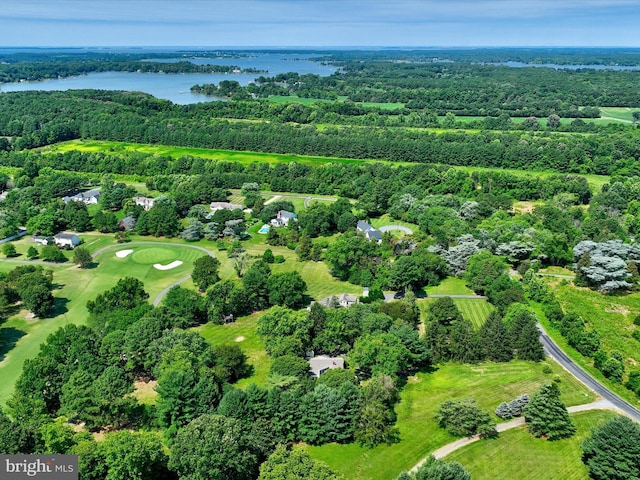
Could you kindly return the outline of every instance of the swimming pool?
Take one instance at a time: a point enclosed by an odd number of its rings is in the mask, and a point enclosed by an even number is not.
[[[266,224],[264,224],[260,229],[258,232],[258,233],[263,234],[267,234],[270,228],[270,226]]]

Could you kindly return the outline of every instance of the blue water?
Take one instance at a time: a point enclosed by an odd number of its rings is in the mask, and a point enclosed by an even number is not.
[[[266,224],[265,224],[260,228],[261,229],[257,232],[261,234],[266,234],[269,232],[270,228],[270,226]]]
[[[310,54],[293,54],[257,53],[250,56],[235,58],[194,58],[189,60],[199,64],[237,65],[242,68],[251,68],[268,71],[268,73],[256,74],[177,74],[114,72],[93,73],[81,76],[40,81],[9,83],[0,85],[0,91],[5,92],[37,90],[52,91],[56,90],[93,89],[137,91],[148,93],[158,98],[169,100],[177,104],[187,104],[211,101],[211,97],[190,92],[190,88],[196,84],[216,84],[223,80],[234,80],[245,86],[261,75],[268,76],[294,71],[301,74],[312,73],[323,76],[328,76],[336,71],[337,67],[309,61]]]

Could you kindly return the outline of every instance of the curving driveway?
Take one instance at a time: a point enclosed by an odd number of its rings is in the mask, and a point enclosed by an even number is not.
[[[202,247],[195,245],[173,243],[161,242],[131,242],[127,243],[111,245],[98,249],[92,256],[94,259],[105,251],[115,248],[126,248],[130,246],[143,245],[165,245],[182,247],[193,248],[199,250],[208,255],[215,258],[215,255],[210,251]],[[160,292],[153,301],[153,307],[157,306],[172,287],[180,284],[189,279],[191,276],[190,274],[172,283]]]
[[[385,232],[394,230],[398,230],[403,232],[409,235],[413,235],[413,231],[410,228],[398,225],[387,225],[379,228],[380,232]]]
[[[479,435],[473,435],[475,436],[462,438],[448,444],[434,451],[431,455],[438,459],[442,458],[456,450],[482,439]],[[588,404],[585,404],[569,407],[567,409],[569,413],[574,413],[592,410],[612,410],[621,413],[618,409],[607,400],[599,400]],[[518,427],[526,424],[523,416],[512,419],[509,421],[497,424],[496,429],[498,433]],[[426,457],[413,467],[409,472],[415,473],[426,460]]]

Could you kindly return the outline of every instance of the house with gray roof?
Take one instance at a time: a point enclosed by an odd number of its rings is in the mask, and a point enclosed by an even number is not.
[[[364,221],[360,220],[357,222],[356,229],[358,233],[363,233],[366,239],[370,241],[375,241],[378,243],[382,243],[382,233],[371,225]]]
[[[61,248],[67,248],[72,249],[81,244],[81,240],[76,234],[67,232],[62,232],[57,234],[53,238],[56,245]]]
[[[140,206],[146,211],[150,210],[153,207],[155,200],[154,198],[141,196],[137,196],[132,198],[132,199],[136,205]]]
[[[101,193],[99,189],[94,189],[84,192],[80,192],[72,196],[66,196],[62,198],[65,204],[71,201],[81,202],[89,205],[98,204]]]
[[[211,202],[210,205],[210,209],[213,213],[219,210],[233,210],[238,209],[242,210],[245,208],[241,205],[228,202]]]
[[[293,220],[293,221],[297,221],[297,216],[295,213],[283,210],[279,210],[277,214],[276,218],[272,219],[270,223],[275,227],[288,226],[289,222]]]
[[[339,357],[331,357],[323,355],[313,357],[308,360],[310,365],[310,373],[313,377],[318,378],[322,374],[330,369],[338,369],[336,368],[344,369],[345,362],[343,358]]]

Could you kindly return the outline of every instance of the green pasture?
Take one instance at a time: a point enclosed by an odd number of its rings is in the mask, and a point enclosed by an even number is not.
[[[640,108],[620,107],[599,107],[601,114],[601,119],[612,120],[616,120],[623,123],[634,123],[633,116],[633,111],[640,111]]]
[[[594,395],[567,373],[556,363],[549,360],[539,363],[516,361],[504,364],[498,363],[483,363],[476,365],[466,365],[450,363],[442,365],[433,373],[419,373],[410,379],[400,395],[400,401],[396,408],[398,417],[397,424],[400,434],[400,442],[390,446],[382,445],[372,449],[363,448],[354,443],[345,445],[331,444],[316,447],[308,446],[307,450],[315,459],[324,461],[350,480],[389,480],[397,477],[400,472],[409,470],[422,459],[438,448],[457,439],[436,425],[435,415],[441,403],[450,399],[474,398],[483,409],[492,412],[500,402],[510,400],[523,393],[531,394],[542,384],[559,377],[563,401],[568,405],[587,403],[595,399]],[[546,364],[553,370],[550,374],[542,373]]]
[[[348,159],[329,157],[318,157],[287,154],[276,154],[225,150],[172,146],[143,144],[123,142],[84,140],[71,140],[46,147],[41,151],[51,153],[62,153],[70,151],[97,152],[116,155],[131,152],[137,152],[152,155],[172,157],[176,159],[185,156],[190,156],[213,160],[236,162],[244,164],[258,163],[266,163],[273,164],[295,162],[311,166],[315,166],[330,163],[342,163],[346,164],[376,161],[393,165],[404,164],[409,166],[409,162],[391,162],[376,160]]]
[[[610,411],[589,411],[576,413],[571,416],[577,427],[577,432],[573,437],[552,442],[531,436],[525,426],[502,432],[498,438],[473,443],[446,456],[445,460],[460,462],[475,480],[513,479],[524,480],[585,480],[589,478],[587,469],[581,460],[582,452],[580,446],[586,437],[590,436],[592,428],[616,415]]]
[[[278,95],[268,96],[270,102],[282,104],[297,103],[304,105],[312,105],[316,103],[332,103],[333,100],[299,97],[295,95],[286,96]],[[405,104],[404,103],[382,102],[353,102],[364,107],[373,107],[385,110],[394,110],[404,108]],[[344,102],[347,97],[338,97],[338,101]]]
[[[448,277],[441,281],[439,285],[433,286],[429,286],[425,289],[428,294],[453,295],[475,295],[475,292],[466,286],[466,282],[462,279],[457,277]]]
[[[168,156],[174,158],[179,158],[185,156],[192,156],[213,160],[236,162],[247,164],[259,162],[265,162],[271,164],[296,162],[311,166],[317,166],[329,163],[337,163],[350,164],[366,162],[378,162],[393,165],[400,165],[409,166],[414,164],[410,162],[393,162],[381,160],[352,159],[329,157],[318,157],[283,154],[274,154],[255,152],[245,152],[184,147],[141,144],[133,143],[84,140],[71,140],[46,147],[41,151],[53,153],[72,151],[93,152],[99,152],[115,155],[128,152],[141,152],[151,155]],[[504,172],[516,175],[529,176],[534,175],[543,177],[557,174],[557,172],[545,172],[498,168],[454,166],[454,168],[470,173],[474,171],[489,171]],[[603,185],[609,181],[609,176],[587,174],[582,174],[594,191],[599,191]],[[135,176],[116,176],[118,180],[138,184],[142,179]],[[437,129],[426,129],[434,133],[443,133],[460,130]],[[425,129],[413,129],[420,132]]]

